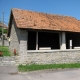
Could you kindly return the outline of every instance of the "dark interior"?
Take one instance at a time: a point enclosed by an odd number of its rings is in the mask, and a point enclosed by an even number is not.
[[[59,45],[59,34],[57,33],[53,33],[43,32],[39,32],[38,34],[39,38],[38,43],[39,47],[51,47],[51,49],[59,49],[60,48]]]
[[[60,49],[59,44],[59,33],[55,33],[43,32],[38,32],[38,49],[41,47],[50,47],[52,49]],[[29,31],[28,34],[28,50],[36,50],[36,32]]]
[[[55,33],[45,32],[38,32],[38,49],[41,47],[50,47],[52,49],[60,49],[59,42],[59,33]],[[70,42],[69,44],[70,40],[72,40],[72,49],[74,49],[74,47],[80,47],[80,33],[66,32],[66,48],[69,49],[70,49]],[[36,32],[32,31],[29,31],[28,34],[28,50],[36,50]]]
[[[36,32],[29,31],[28,34],[28,50],[36,50]]]
[[[72,48],[76,47],[80,47],[80,33],[66,33],[66,48],[69,49],[70,49],[69,45],[70,47],[69,41],[72,40]]]

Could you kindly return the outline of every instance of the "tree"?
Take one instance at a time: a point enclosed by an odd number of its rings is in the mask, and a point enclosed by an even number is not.
[[[0,34],[2,34],[2,28],[0,26]]]
[[[2,34],[2,27],[0,27],[0,34]],[[5,29],[4,28],[3,33],[7,33],[7,30]]]

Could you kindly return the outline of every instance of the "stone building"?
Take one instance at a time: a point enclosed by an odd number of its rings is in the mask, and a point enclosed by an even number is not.
[[[79,55],[80,49],[79,51],[80,45],[80,21],[75,18],[68,16],[57,15],[44,13],[31,11],[24,10],[18,9],[12,9],[10,15],[9,25],[8,32],[8,37],[10,37],[10,51],[13,52],[14,52],[14,49],[16,49],[16,51],[20,57],[20,59],[19,57],[20,63],[58,63],[73,62],[79,62]],[[76,61],[73,57],[72,59],[74,53],[74,56],[76,53]],[[68,54],[69,53],[71,54]]]

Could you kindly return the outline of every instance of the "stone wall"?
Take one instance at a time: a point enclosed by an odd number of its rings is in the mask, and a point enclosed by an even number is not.
[[[30,63],[45,64],[55,64],[56,63],[57,64],[62,63],[60,64],[65,63],[75,63],[80,62],[80,50],[63,50],[65,51],[58,50],[60,51],[56,50],[58,51],[28,51],[27,53],[26,62],[27,64]]]
[[[0,57],[0,66],[7,66],[18,65],[19,64],[18,60],[18,56],[10,56],[12,57],[7,56],[7,58],[5,55],[4,57]]]
[[[21,29],[20,32],[21,36],[20,34],[20,52],[19,56],[20,56],[19,60],[20,64],[26,63],[27,51],[27,44],[28,38],[28,34],[27,30]]]
[[[17,28],[15,23],[13,19],[12,24],[10,36],[10,46],[9,47],[11,52],[13,53],[13,52],[15,48],[18,54],[19,52],[19,41],[20,43],[19,39],[20,33],[20,29]]]
[[[16,50],[16,51],[20,57],[19,60],[19,62],[20,64],[25,63],[26,59],[25,56],[26,58],[27,50],[27,43],[28,37],[28,33],[26,29],[21,29],[17,28],[17,27],[13,18],[12,24],[10,36],[10,44],[9,48],[10,52],[12,52],[13,54],[15,48]]]
[[[0,66],[8,66],[12,65],[27,64],[35,64],[33,63],[38,64],[55,64],[70,63],[80,63],[80,50],[71,50],[59,51],[61,50],[53,51],[43,51],[39,50],[41,51],[28,51],[25,55],[27,56],[18,56],[4,57],[0,57]]]

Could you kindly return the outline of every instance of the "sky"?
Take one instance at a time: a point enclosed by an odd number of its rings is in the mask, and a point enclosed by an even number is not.
[[[7,26],[8,25],[10,14],[11,9],[13,8],[17,8],[25,10],[30,10],[34,11],[47,13],[54,14],[62,15],[66,16],[70,16],[74,17],[79,20],[80,20],[80,0],[0,0],[0,21],[2,21],[2,14],[4,11],[4,22]]]

